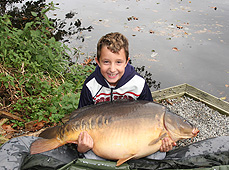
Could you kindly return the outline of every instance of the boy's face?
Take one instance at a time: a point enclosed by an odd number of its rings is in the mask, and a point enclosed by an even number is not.
[[[101,53],[99,62],[97,56],[95,59],[100,68],[102,74],[111,86],[116,86],[118,82],[121,78],[123,75],[125,71],[125,68],[129,60],[129,57],[127,61],[126,59],[125,52],[123,48],[118,52],[120,53],[113,53],[105,46],[101,48]]]

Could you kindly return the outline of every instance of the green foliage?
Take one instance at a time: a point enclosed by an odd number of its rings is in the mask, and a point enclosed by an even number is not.
[[[0,53],[1,59],[4,65],[8,64],[12,67],[16,68],[20,68],[22,67],[26,69],[31,72],[36,73],[41,71],[41,70],[49,72],[53,74],[60,74],[64,73],[67,67],[66,62],[63,61],[63,59],[68,59],[69,57],[66,51],[69,50],[66,46],[57,41],[56,41],[54,37],[49,38],[51,34],[47,29],[54,29],[50,25],[53,23],[47,19],[42,20],[38,18],[35,18],[35,21],[30,22],[26,24],[23,30],[18,29],[14,28],[11,28],[10,17],[6,15],[0,18],[1,26],[0,30],[1,44],[0,48],[1,54]],[[46,18],[45,14],[41,15]]]
[[[24,123],[22,122],[17,121],[19,120],[9,120],[13,123],[15,124],[11,127],[17,127],[15,126],[24,127]]]
[[[44,120],[48,122],[59,122],[64,115],[70,113],[77,108],[81,89],[84,81],[94,68],[92,65],[82,65],[76,64],[69,66],[69,53],[72,53],[67,46],[55,40],[52,36],[51,30],[53,30],[52,23],[45,14],[47,11],[55,9],[54,8],[53,4],[51,4],[41,11],[41,17],[37,17],[37,13],[33,12],[32,13],[36,20],[27,23],[24,28],[20,29],[12,27],[10,20],[10,16],[5,15],[2,17],[0,16],[0,73],[1,89],[4,91],[3,96],[8,98],[6,103],[9,105],[1,105],[1,109],[8,108],[8,111],[20,113],[22,118],[27,121],[36,120],[40,121]],[[23,126],[22,122],[12,121],[19,126]],[[3,97],[1,95],[0,100],[3,101]]]

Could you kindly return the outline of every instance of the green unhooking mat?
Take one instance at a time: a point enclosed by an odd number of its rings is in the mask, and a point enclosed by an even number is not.
[[[52,170],[56,169],[63,170],[91,170],[95,169],[108,170],[118,169],[129,170],[140,169],[144,170],[177,169],[191,169],[216,170],[220,170],[229,169],[229,136],[220,136],[222,137],[213,138],[194,143],[190,145],[169,151],[166,155],[165,159],[161,160],[157,160],[149,159],[144,158],[136,160],[131,160],[124,164],[118,167],[115,166],[117,162],[113,161],[89,160],[90,159],[79,158],[78,154],[75,150],[70,147],[66,145],[50,151],[41,154],[31,155],[29,153],[29,148],[32,142],[38,138],[34,137],[20,137],[12,139],[8,142],[3,145],[0,149],[0,169],[11,169],[34,170],[38,169],[47,170]]]

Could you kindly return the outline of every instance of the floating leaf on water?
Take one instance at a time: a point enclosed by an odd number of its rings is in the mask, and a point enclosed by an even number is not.
[[[129,21],[134,20],[138,20],[138,18],[134,16],[130,16],[132,17],[128,17],[127,20]]]
[[[133,20],[138,20],[138,18],[133,16],[132,15]]]
[[[156,57],[158,54],[159,53],[153,52],[151,55],[152,58]]]
[[[217,10],[217,7],[210,7],[213,8],[215,10]]]
[[[174,29],[176,27],[172,24],[167,27],[170,28]]]
[[[222,100],[226,100],[226,95],[225,97],[221,97],[220,99]]]
[[[179,26],[177,25],[175,26],[179,29],[183,29],[183,26]]]
[[[148,61],[158,62],[158,60],[156,59],[148,59]]]
[[[152,30],[149,31],[150,34],[154,34],[156,32]]]
[[[203,30],[196,31],[195,33],[201,34],[202,33],[206,33],[208,31],[205,27]]]
[[[215,25],[221,27],[225,27],[223,25],[219,24],[215,24]]]
[[[140,31],[142,29],[138,26],[132,29],[134,31]]]
[[[172,50],[176,51],[180,51],[177,47],[173,47]]]

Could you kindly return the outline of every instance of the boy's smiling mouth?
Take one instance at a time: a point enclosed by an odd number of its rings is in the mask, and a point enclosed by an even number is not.
[[[108,72],[108,77],[111,78],[116,78],[118,75],[118,73],[113,74],[109,73]]]

